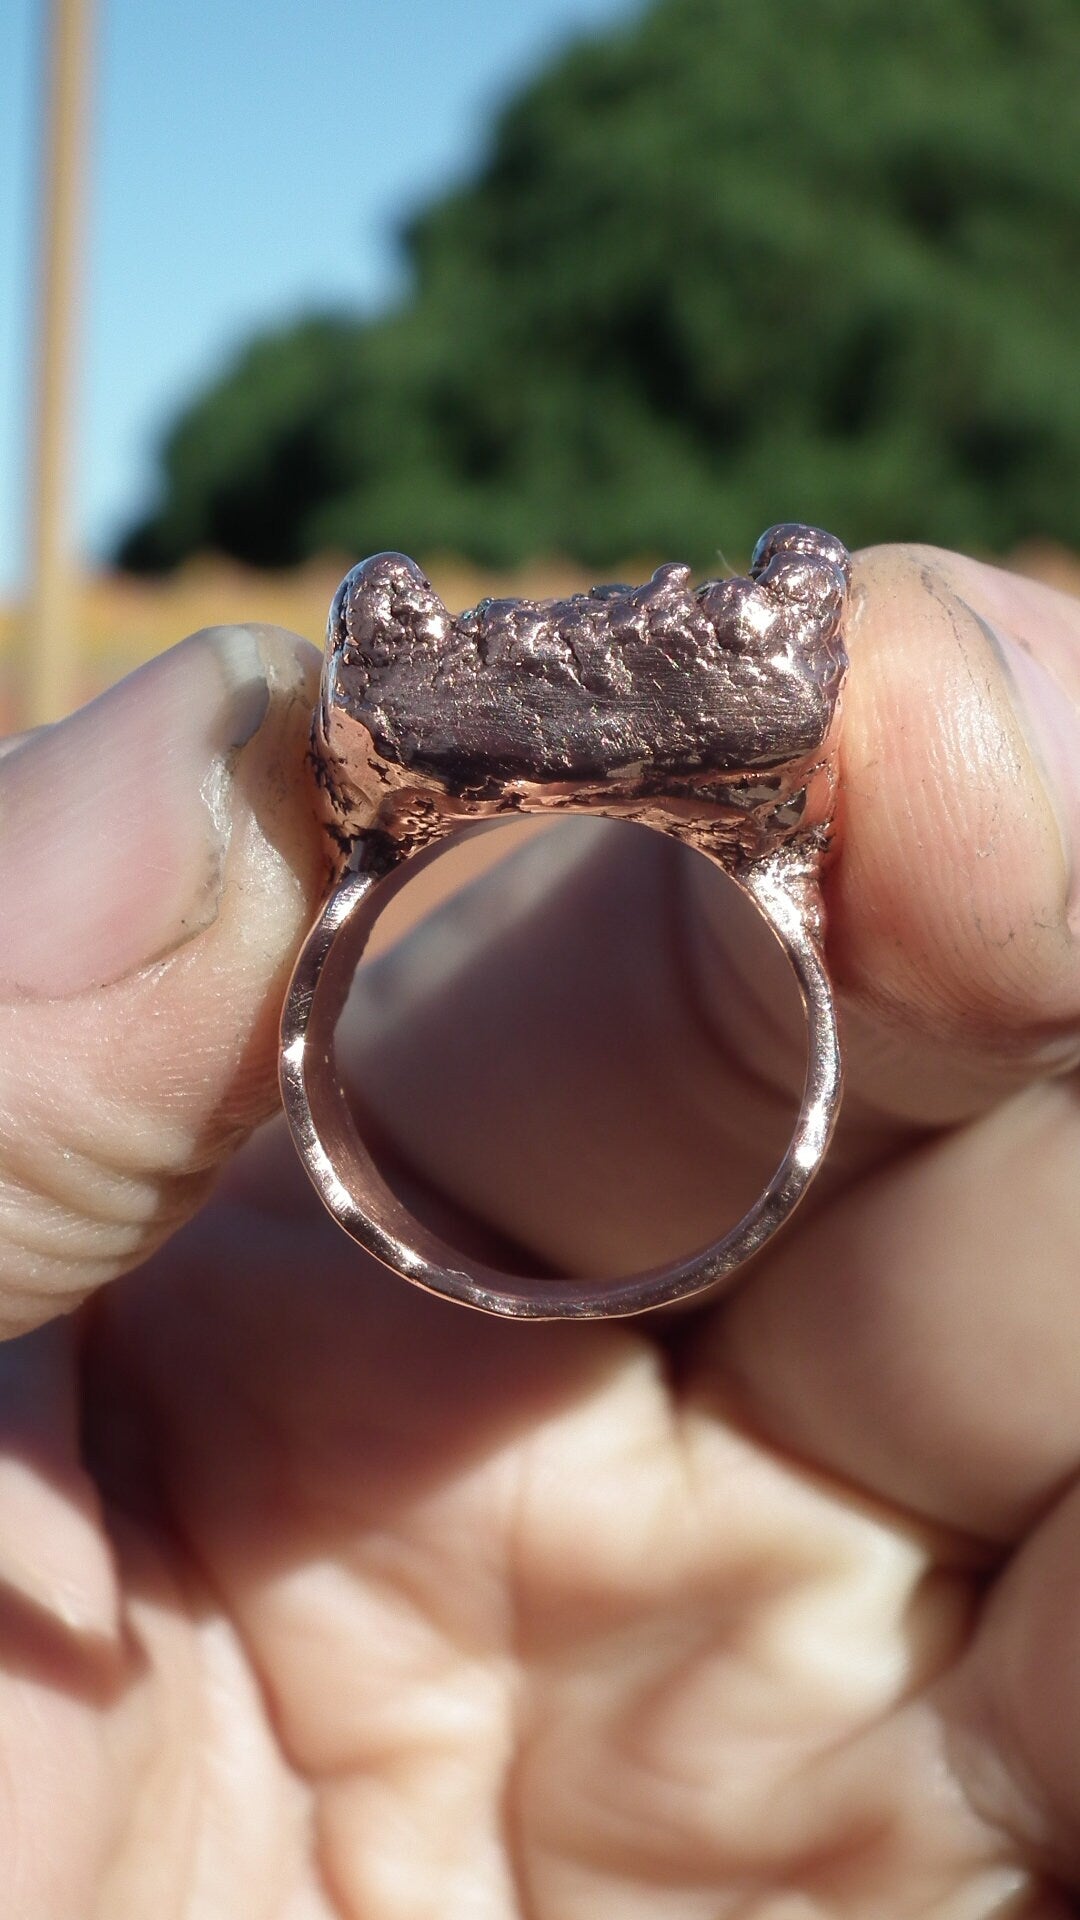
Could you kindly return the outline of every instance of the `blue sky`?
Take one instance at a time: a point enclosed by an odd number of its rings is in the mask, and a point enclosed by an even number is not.
[[[256,327],[317,303],[382,306],[401,286],[393,232],[402,215],[476,164],[493,110],[512,88],[567,39],[635,11],[635,0],[98,0],[79,416],[76,531],[84,553],[98,556],[146,498],[160,429],[181,402]],[[0,594],[16,589],[23,572],[26,530],[25,476],[45,0],[0,0]]]

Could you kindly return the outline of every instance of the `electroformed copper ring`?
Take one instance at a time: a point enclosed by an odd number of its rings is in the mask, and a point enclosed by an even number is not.
[[[282,1013],[281,1085],[286,1113],[305,1166],[329,1211],[360,1245],[403,1277],[439,1295],[492,1313],[538,1319],[622,1316],[668,1305],[714,1289],[763,1246],[795,1208],[826,1154],[841,1095],[841,1061],[833,995],[823,956],[820,881],[835,809],[849,555],[835,537],[801,525],[781,525],[762,535],[748,576],[690,586],[690,568],[668,563],[642,587],[603,586],[563,601],[493,600],[452,619],[415,562],[395,553],[375,555],[349,572],[333,599],[313,746],[325,823],[335,848],[338,877],[300,953]],[[809,1053],[801,1107],[784,1160],[744,1218],[720,1239],[674,1264],[612,1280],[532,1278],[499,1272],[459,1253],[412,1217],[384,1181],[360,1135],[335,1066],[335,1028],[375,919],[421,858],[478,818],[533,812],[589,812],[636,821],[684,841],[720,867],[752,899],[790,959],[807,1013]]]

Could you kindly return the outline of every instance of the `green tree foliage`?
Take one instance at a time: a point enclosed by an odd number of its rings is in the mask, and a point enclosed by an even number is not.
[[[1080,543],[1080,0],[661,0],[638,20],[565,54],[503,112],[479,178],[428,209],[406,232],[413,287],[402,309],[376,322],[322,317],[256,341],[175,426],[165,445],[162,503],[123,543],[129,567],[165,568],[199,547],[218,548],[259,564],[287,564],[319,550],[452,550],[496,564],[547,551],[602,565],[622,555],[669,552],[707,563],[722,549],[740,557],[760,526],[788,516],[821,521],[854,543],[901,536],[994,550],[1036,533]]]

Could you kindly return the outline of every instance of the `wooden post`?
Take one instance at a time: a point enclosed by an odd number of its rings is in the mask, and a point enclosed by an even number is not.
[[[51,0],[48,76],[40,207],[40,276],[34,344],[36,398],[31,459],[31,575],[19,693],[22,726],[36,726],[63,716],[79,699],[79,663],[77,577],[70,546],[70,501],[73,477],[76,354],[78,345],[92,0]]]

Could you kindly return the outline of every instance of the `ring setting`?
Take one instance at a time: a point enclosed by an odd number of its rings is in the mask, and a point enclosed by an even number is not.
[[[713,1291],[730,1278],[789,1217],[824,1157],[840,1103],[841,1066],[834,1000],[824,960],[820,878],[830,852],[836,806],[850,560],[839,540],[817,529],[786,523],[761,536],[746,577],[691,584],[690,568],[669,562],[642,586],[605,585],[560,601],[489,600],[454,619],[413,560],[381,553],[351,569],[333,599],[312,747],[321,814],[332,853],[334,881],[297,962],[282,1018],[281,1083],[286,1113],[302,1158],[326,1206],[351,1236],[395,1272],[447,1298],[514,1318],[593,1318],[641,1312]],[[664,1268],[593,1282],[502,1274],[451,1248],[410,1215],[384,1182],[355,1124],[334,1061],[334,1031],[367,937],[385,904],[417,865],[470,823],[503,815],[593,813],[635,821],[684,841],[717,865],[752,899],[789,957],[807,1013],[808,1055],[802,1103],[785,1159],[747,1214],[724,1237]]]

